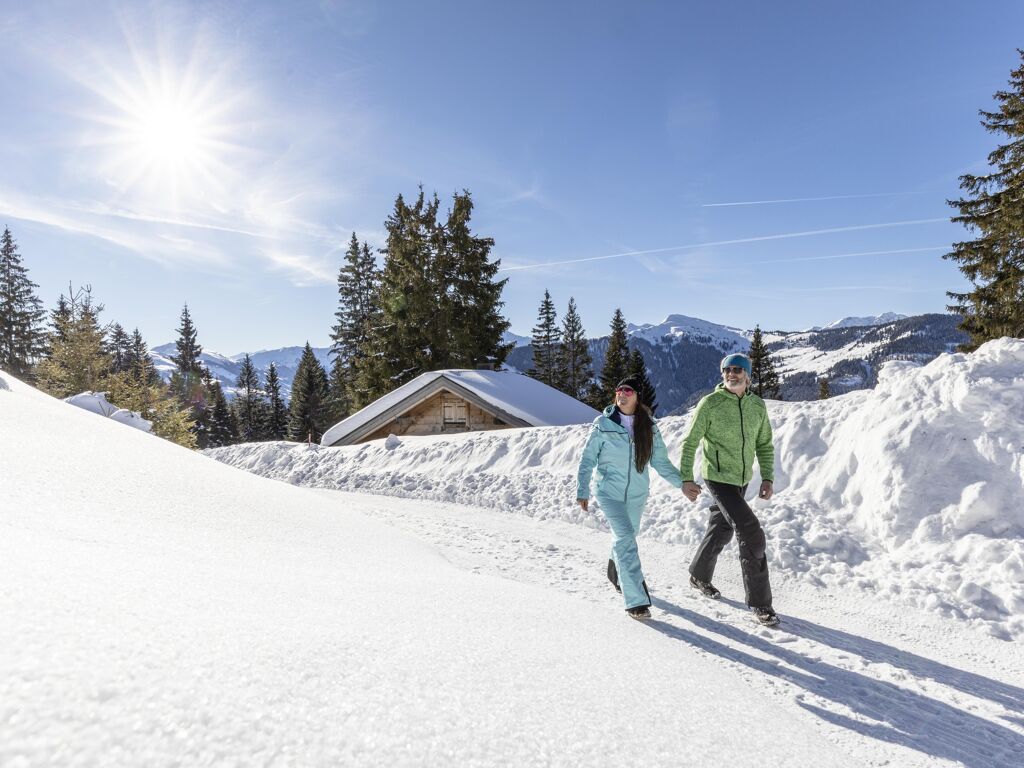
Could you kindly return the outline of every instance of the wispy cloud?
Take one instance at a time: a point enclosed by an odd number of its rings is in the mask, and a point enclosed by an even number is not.
[[[700,207],[729,207],[763,205],[838,200],[872,198],[932,194],[937,194],[931,191],[907,191],[903,192],[889,192],[824,196],[746,201],[709,203],[704,204]]]
[[[756,261],[759,264],[767,264],[801,262],[841,259],[858,257],[929,252],[949,250],[949,245],[938,246],[872,251],[867,251],[818,256],[763,260]]]
[[[504,267],[500,270],[505,272],[526,270],[620,258],[672,252],[696,248],[702,248],[807,237],[847,232],[927,224],[949,221],[948,217],[911,220],[849,226],[733,239],[691,244],[686,244],[654,249],[636,250],[583,258]]]

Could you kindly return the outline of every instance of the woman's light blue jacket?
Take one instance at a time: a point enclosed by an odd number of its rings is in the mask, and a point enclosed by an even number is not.
[[[680,473],[669,459],[664,441],[656,423],[653,427],[653,447],[651,461],[642,472],[637,472],[635,466],[635,444],[627,429],[618,422],[618,412],[615,405],[606,408],[602,415],[594,421],[579,464],[577,498],[590,498],[590,480],[596,467],[598,478],[597,495],[624,502],[644,500],[649,492],[649,468],[653,467],[665,480],[675,487],[681,487],[682,481]]]

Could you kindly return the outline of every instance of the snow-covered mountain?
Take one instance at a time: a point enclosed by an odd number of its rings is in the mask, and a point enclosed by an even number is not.
[[[585,429],[566,426],[391,441],[331,450],[277,443],[229,449],[232,462],[295,483],[363,491],[314,490],[251,475],[54,399],[0,372],[0,764],[7,765],[427,765],[712,765],[814,768],[885,765],[913,768],[1017,768],[1024,745],[1024,669],[1020,455],[1024,343],[1004,339],[969,355],[946,355],[924,367],[890,362],[877,388],[818,403],[773,403],[780,476],[774,500],[755,503],[767,527],[779,628],[756,627],[744,607],[735,546],[724,551],[716,577],[725,598],[706,601],[687,586],[685,566],[703,526],[708,497],[692,506],[657,478],[639,542],[655,618],[643,625],[627,618],[604,573],[611,538],[598,509],[584,515],[575,503],[575,468]],[[667,419],[674,456],[685,419]],[[744,728],[723,728],[741,711]]]
[[[272,350],[264,350],[250,354],[253,363],[263,380],[271,362],[275,363],[280,381],[283,396],[287,400],[290,396],[292,382],[304,349],[303,345]],[[200,359],[211,372],[213,378],[219,381],[226,395],[229,399],[235,396],[237,382],[245,352],[228,357],[215,352],[205,351],[200,355]],[[169,381],[176,367],[170,358],[177,351],[174,342],[152,348],[150,354],[156,368],[165,382]],[[313,348],[314,354],[326,370],[330,370],[331,361],[328,348]]]
[[[958,316],[937,314],[903,317],[890,313],[870,320],[882,320],[888,317],[902,318],[871,324],[846,323],[850,320],[864,321],[870,318],[847,318],[826,329],[803,331],[764,331],[764,339],[776,361],[782,380],[783,398],[789,400],[808,400],[818,398],[818,378],[828,378],[834,394],[874,386],[877,380],[877,371],[882,362],[892,359],[909,359],[926,362],[964,342],[967,336],[957,328]],[[658,415],[682,412],[719,381],[718,364],[724,354],[734,351],[748,351],[753,332],[680,315],[670,315],[662,324],[627,325],[631,346],[642,352],[658,396]],[[514,349],[508,359],[508,366],[524,372],[532,367],[532,347],[528,344]],[[604,360],[608,338],[590,339],[589,345],[595,372],[599,372]]]
[[[823,326],[814,326],[808,330],[822,330],[860,326],[873,326],[886,324],[907,318],[908,316],[892,312],[888,312],[877,316],[851,317],[846,317]]]

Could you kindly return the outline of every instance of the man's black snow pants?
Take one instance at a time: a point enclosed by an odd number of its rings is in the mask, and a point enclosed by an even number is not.
[[[738,542],[742,574],[747,605],[757,607],[773,605],[766,555],[766,538],[759,521],[744,498],[746,486],[736,486],[706,480],[707,487],[716,502],[710,509],[710,517],[707,531],[690,566],[690,574],[701,581],[711,582],[719,555],[735,534]]]

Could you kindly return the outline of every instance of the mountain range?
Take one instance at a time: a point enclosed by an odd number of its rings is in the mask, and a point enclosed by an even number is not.
[[[955,315],[931,314],[908,317],[890,312],[879,316],[842,318],[824,327],[798,331],[763,331],[763,337],[782,379],[782,397],[786,400],[809,400],[818,398],[818,379],[827,377],[833,394],[874,387],[881,364],[894,358],[925,363],[965,341],[967,336],[957,328],[961,318]],[[722,356],[731,352],[748,350],[753,332],[674,313],[658,324],[627,325],[630,347],[641,350],[658,397],[657,415],[680,413],[690,407],[719,381],[718,367]],[[251,353],[253,364],[263,376],[270,363],[275,362],[286,399],[304,347],[297,346]],[[213,352],[204,352],[200,358],[222,385],[227,396],[233,397],[245,352],[230,357]],[[532,368],[532,348],[529,338],[508,333],[504,341],[516,345],[505,362],[508,369],[524,372]],[[176,347],[170,343],[153,348],[150,354],[159,373],[168,381],[175,367],[170,358]],[[601,370],[608,343],[608,336],[588,340],[595,371]],[[329,348],[313,348],[316,358],[329,370]]]

